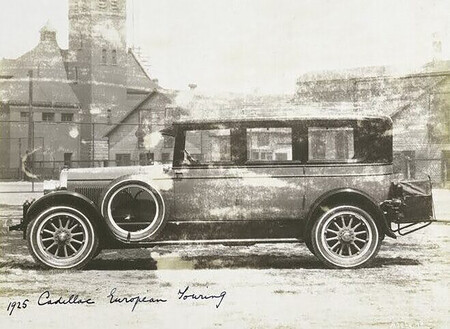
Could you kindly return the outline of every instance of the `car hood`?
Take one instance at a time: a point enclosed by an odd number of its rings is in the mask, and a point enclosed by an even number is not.
[[[149,178],[153,179],[157,179],[168,178],[167,174],[170,169],[170,165],[154,164],[156,165],[144,166],[134,166],[112,167],[77,168],[67,170],[67,178],[69,181],[98,180],[113,180],[126,175],[144,175]]]

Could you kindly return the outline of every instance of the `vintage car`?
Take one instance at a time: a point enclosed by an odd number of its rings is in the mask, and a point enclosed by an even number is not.
[[[392,123],[390,117],[345,115],[331,118],[317,115],[294,118],[226,120],[188,120],[176,122],[161,132],[162,137],[173,141],[173,161],[171,166],[156,163],[148,166],[106,167],[62,170],[58,184],[36,201],[24,203],[22,222],[11,229],[22,230],[31,254],[37,262],[47,268],[62,269],[81,269],[103,249],[149,247],[168,244],[213,243],[228,245],[303,241],[314,255],[327,266],[333,268],[353,268],[365,266],[375,257],[384,238],[407,234],[430,224],[434,219],[430,179],[415,181],[396,181],[393,174]]]

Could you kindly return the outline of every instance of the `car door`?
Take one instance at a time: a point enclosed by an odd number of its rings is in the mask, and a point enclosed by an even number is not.
[[[178,165],[174,166],[175,218],[179,221],[220,221],[239,220],[242,214],[241,191],[241,185],[242,179],[239,171],[234,164],[231,153],[231,128],[209,127],[211,129],[204,129],[205,127],[184,130],[184,140],[182,160]]]
[[[296,126],[285,126],[270,122],[263,126],[247,127],[246,134],[247,160],[245,164],[245,169],[242,174],[243,214],[243,219],[279,222],[283,220],[294,220],[299,222],[305,213],[304,200],[306,193],[304,170],[301,159],[301,136]]]

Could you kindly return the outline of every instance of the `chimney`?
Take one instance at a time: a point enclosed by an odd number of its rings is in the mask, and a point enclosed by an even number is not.
[[[188,85],[189,89],[192,91],[196,89],[197,88],[197,84],[194,84],[192,83]]]

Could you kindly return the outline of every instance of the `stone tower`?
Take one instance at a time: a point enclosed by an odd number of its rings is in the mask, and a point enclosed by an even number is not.
[[[126,0],[69,0],[69,55],[68,62],[70,79],[74,81],[74,90],[80,100],[82,108],[82,120],[83,124],[80,131],[82,141],[81,150],[81,156],[85,159],[91,158],[93,152],[89,155],[93,134],[96,141],[101,139],[108,126],[104,123],[118,121],[126,111],[127,54],[126,47]],[[93,133],[92,123],[95,123],[95,128]]]

